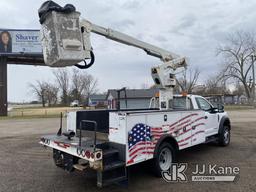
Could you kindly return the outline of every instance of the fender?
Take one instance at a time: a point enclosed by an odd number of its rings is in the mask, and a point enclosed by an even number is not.
[[[156,144],[154,151],[154,156],[153,154],[154,158],[155,158],[157,154],[157,150],[162,143],[165,142],[169,142],[178,152],[179,148],[178,144],[176,140],[172,135],[168,134],[165,134],[161,136]]]
[[[225,116],[223,116],[220,121],[219,126],[218,134],[220,134],[223,129],[225,123],[226,124],[229,126],[229,127],[231,131],[231,123],[229,117]]]

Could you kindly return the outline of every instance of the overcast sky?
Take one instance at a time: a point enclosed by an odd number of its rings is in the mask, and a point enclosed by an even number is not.
[[[90,0],[55,0],[61,5],[68,3],[74,4],[83,17],[88,19],[93,23],[118,30],[181,55],[186,56],[189,60],[190,67],[199,67],[201,71],[201,76],[200,81],[203,82],[204,78],[214,74],[221,63],[221,59],[216,57],[216,47],[225,40],[228,33],[239,30],[255,32],[256,11],[255,10],[256,4],[255,0],[158,0],[106,0],[102,1]],[[124,86],[131,88],[139,88],[144,84],[153,84],[150,74],[150,68],[155,65],[159,64],[159,60],[153,57],[146,55],[143,51],[107,40],[105,38],[93,35],[92,43],[96,57],[95,65],[86,71],[98,79],[100,91],[105,91],[110,88],[120,88]],[[39,29],[40,27],[38,20],[37,10],[44,1],[38,0],[28,0],[24,1],[16,0],[0,0],[0,28],[31,29]],[[8,101],[29,101],[34,99],[28,89],[28,84],[37,80],[46,80],[53,81],[52,69],[45,67],[21,66],[13,65],[8,67]]]

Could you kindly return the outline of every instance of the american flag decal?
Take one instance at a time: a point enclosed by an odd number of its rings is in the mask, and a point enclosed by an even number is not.
[[[192,126],[195,128],[206,124],[202,121],[204,121],[204,116],[199,116],[198,118],[199,113],[192,113],[185,116],[173,122],[170,122],[170,124],[161,125],[157,127],[152,127],[142,123],[136,123],[128,133],[128,159],[127,164],[131,164],[135,162],[137,157],[141,155],[153,155],[154,153],[155,147],[162,135],[167,134],[171,135],[175,132],[174,137],[177,141],[180,148],[184,148],[189,146],[189,141],[195,137],[195,136],[204,132],[204,130],[198,130],[191,134]]]
[[[133,147],[139,143],[144,143],[151,140],[151,136],[150,127],[144,124],[140,123],[138,123],[132,128],[128,135],[128,141],[129,149],[133,148]]]
[[[154,134],[153,133],[155,129],[157,129],[158,131],[159,128],[153,128],[145,124],[141,123],[137,123],[129,132],[128,135],[128,143],[129,159],[128,164],[133,162],[136,157],[142,154],[153,154],[155,146],[155,143],[152,141],[153,139]]]

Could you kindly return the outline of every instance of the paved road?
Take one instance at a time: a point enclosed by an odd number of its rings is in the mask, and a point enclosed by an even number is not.
[[[195,191],[199,192],[214,191],[256,191],[256,111],[252,110],[248,111],[230,112],[233,125],[232,134],[232,140],[230,146],[224,148],[213,145],[202,145],[181,151],[178,155],[178,161],[188,163],[189,167],[188,172],[194,170],[196,162],[201,165],[210,163],[219,165],[238,166],[240,169],[239,179],[234,183],[222,182],[195,182],[189,181],[186,183],[168,183],[153,176],[150,171],[150,167],[148,163],[132,167],[130,182],[127,188],[114,185],[99,190],[96,186],[96,174],[92,170],[85,173],[76,172],[68,173],[54,166],[51,156],[51,151],[43,148],[38,144],[39,136],[43,134],[55,133],[59,126],[59,120],[54,118],[48,119],[3,120],[0,121],[0,192],[29,191],[60,191],[64,192],[69,191],[113,191],[111,192],[120,191],[176,191]]]

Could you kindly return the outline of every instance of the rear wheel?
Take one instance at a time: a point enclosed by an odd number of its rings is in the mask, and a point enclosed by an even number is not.
[[[62,152],[58,150],[54,149],[53,150],[53,158],[54,162],[57,167],[62,167],[63,169],[64,165],[64,156]]]
[[[72,172],[74,169],[73,165],[78,163],[78,158],[64,152],[58,151],[60,150],[53,149],[53,156],[54,162],[57,167],[60,167],[67,171]]]
[[[170,169],[171,165],[171,164],[175,162],[176,154],[176,152],[174,148],[169,143],[165,142],[164,143],[160,145],[161,146],[157,149],[157,153],[153,163],[154,163],[154,172],[157,177],[161,177],[162,173],[162,171],[166,171]]]
[[[220,146],[225,146],[229,145],[230,141],[230,127],[228,126],[224,126],[223,129],[219,135],[218,141]]]

